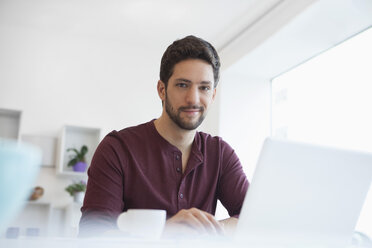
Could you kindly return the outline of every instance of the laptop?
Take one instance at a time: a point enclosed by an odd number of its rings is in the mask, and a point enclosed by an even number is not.
[[[338,247],[350,247],[354,229],[372,180],[372,154],[323,147],[268,138],[264,143],[252,181],[247,193],[241,212],[235,236],[235,240],[251,247]]]

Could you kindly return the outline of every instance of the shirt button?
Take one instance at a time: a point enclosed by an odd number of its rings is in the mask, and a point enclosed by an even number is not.
[[[180,173],[181,172],[181,168],[177,167],[176,170],[176,171]]]
[[[184,195],[182,193],[179,195],[182,200],[184,196]]]
[[[179,160],[180,158],[180,156],[178,155],[176,155],[176,160]]]

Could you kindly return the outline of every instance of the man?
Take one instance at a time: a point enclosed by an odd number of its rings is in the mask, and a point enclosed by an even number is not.
[[[166,227],[179,226],[202,233],[223,233],[223,222],[235,225],[248,187],[248,183],[238,158],[231,147],[219,137],[214,137],[195,130],[203,121],[211,104],[215,98],[219,75],[220,64],[218,54],[211,44],[194,36],[189,36],[176,41],[168,47],[161,60],[160,77],[157,87],[163,110],[160,118],[134,127],[112,132],[105,137],[97,148],[88,172],[89,179],[80,222],[80,236],[92,235],[116,228],[115,221],[120,213],[129,209],[163,209],[167,211],[167,220]],[[218,222],[213,216],[218,198],[227,209],[231,218]]]

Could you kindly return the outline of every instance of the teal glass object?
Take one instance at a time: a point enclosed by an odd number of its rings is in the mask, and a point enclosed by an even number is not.
[[[0,139],[0,234],[4,232],[8,224],[24,206],[34,186],[33,184],[39,171],[41,163],[41,150],[33,146],[13,141]]]

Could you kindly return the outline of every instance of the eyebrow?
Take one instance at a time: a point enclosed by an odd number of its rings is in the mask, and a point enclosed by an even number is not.
[[[178,78],[175,80],[179,82],[179,81],[188,83],[192,83],[192,81],[188,79],[182,78]],[[212,85],[212,82],[208,81],[201,81],[200,83],[204,85]]]

